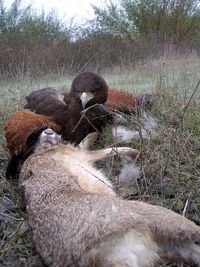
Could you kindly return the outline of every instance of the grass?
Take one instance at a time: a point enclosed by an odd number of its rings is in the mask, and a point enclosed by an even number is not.
[[[102,74],[111,88],[126,89],[135,94],[152,93],[155,97],[152,112],[159,120],[159,135],[156,139],[142,140],[132,140],[129,145],[140,150],[142,155],[136,160],[140,168],[140,175],[135,183],[127,186],[119,185],[116,178],[119,173],[122,163],[120,159],[111,160],[99,164],[106,172],[114,183],[119,193],[129,199],[137,199],[164,206],[186,216],[200,225],[200,144],[199,140],[200,132],[200,87],[196,88],[198,82],[200,78],[200,58],[173,58],[150,61],[143,65],[139,65],[134,69],[120,71],[116,70]],[[0,238],[0,266],[40,266],[41,262],[38,258],[31,241],[31,235],[28,228],[22,197],[17,188],[17,181],[6,181],[4,173],[9,156],[3,132],[3,127],[10,114],[16,110],[22,109],[25,95],[35,89],[50,86],[57,88],[69,88],[73,77],[48,77],[41,80],[26,80],[0,81]],[[100,146],[108,146],[114,142],[110,134],[110,127],[103,131]],[[134,115],[128,124],[128,128],[134,128],[136,122],[142,119]],[[185,267],[189,266],[177,262],[170,265],[166,263],[161,266]]]

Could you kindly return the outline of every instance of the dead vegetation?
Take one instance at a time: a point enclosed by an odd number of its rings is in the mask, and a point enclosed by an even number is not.
[[[141,152],[137,160],[140,169],[140,173],[137,181],[124,185],[118,183],[118,177],[122,163],[120,158],[106,160],[106,162],[99,162],[98,166],[103,168],[115,185],[117,192],[125,198],[145,201],[167,207],[185,216],[200,225],[200,118],[200,90],[198,78],[192,79],[192,83],[189,84],[183,81],[188,77],[183,75],[182,79],[172,85],[167,84],[165,76],[161,75],[157,82],[156,86],[152,88],[153,94],[155,95],[152,110],[152,114],[158,118],[159,123],[158,128],[159,136],[155,138],[133,140],[129,142],[130,147],[138,148]],[[31,240],[31,234],[28,228],[25,210],[24,208],[22,198],[18,190],[18,181],[7,181],[4,174],[9,155],[7,150],[3,133],[3,126],[10,113],[22,106],[22,97],[16,97],[13,92],[9,98],[6,94],[2,97],[8,101],[5,111],[0,110],[2,112],[0,122],[1,127],[0,138],[0,235],[0,266],[40,266],[41,263],[34,250]],[[109,127],[103,132],[101,141],[95,147],[105,147],[114,143]],[[139,115],[135,115],[125,124],[131,129],[138,128],[141,123],[141,119]],[[185,267],[189,266],[176,262],[173,264],[166,263],[161,266]]]

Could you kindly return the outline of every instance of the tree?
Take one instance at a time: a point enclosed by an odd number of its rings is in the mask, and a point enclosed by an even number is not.
[[[164,39],[171,40],[178,46],[185,40],[189,38],[195,34],[198,27],[198,22],[197,17],[199,17],[200,8],[198,0],[150,0],[121,0],[118,5],[112,3],[112,1],[105,3],[105,7],[99,7],[92,5],[96,16],[96,23],[97,27],[110,32],[115,35],[120,35],[133,42],[139,38],[148,38],[148,36],[153,35],[162,40]]]

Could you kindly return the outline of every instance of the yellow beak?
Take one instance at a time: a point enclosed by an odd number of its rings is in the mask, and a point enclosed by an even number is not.
[[[93,98],[93,95],[89,93],[83,92],[80,96],[80,97],[82,104],[82,106],[84,109],[89,100]]]

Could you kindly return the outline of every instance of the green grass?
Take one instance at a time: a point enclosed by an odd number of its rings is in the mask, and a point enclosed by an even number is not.
[[[181,93],[189,93],[194,87],[198,80],[200,76],[200,62],[199,58],[191,57],[193,58],[165,58],[158,60],[153,61],[149,61],[145,64],[137,65],[134,69],[130,70],[128,69],[121,72],[117,71],[108,75],[105,75],[106,80],[111,87],[118,88],[127,89],[131,92],[137,95],[141,93],[150,93],[154,92],[155,88],[159,86],[162,81],[166,88],[177,88]]]
[[[200,59],[195,57],[188,58],[173,58],[151,61],[139,65],[133,69],[117,70],[101,74],[105,79],[110,87],[128,90],[136,95],[147,93],[154,94],[154,102],[151,113],[159,119],[159,136],[155,139],[130,141],[129,145],[140,150],[142,155],[136,160],[141,169],[140,175],[136,183],[129,185],[128,189],[124,186],[118,184],[116,178],[119,173],[122,163],[120,158],[99,163],[98,166],[103,167],[121,195],[129,199],[137,199],[165,206],[181,214],[186,206],[186,217],[194,221],[200,225],[200,158],[199,154],[200,148],[199,138],[200,134],[200,87],[196,90],[192,100],[188,102],[200,78]],[[0,248],[0,266],[33,266],[33,261],[37,267],[40,263],[32,245],[30,233],[27,225],[26,214],[21,205],[22,201],[17,186],[17,182],[7,181],[4,174],[9,155],[4,137],[3,128],[6,121],[14,110],[22,109],[24,102],[24,96],[33,90],[49,86],[61,89],[69,87],[73,78],[67,75],[63,77],[56,77],[48,76],[38,80],[30,81],[27,77],[24,81],[0,81],[0,134],[0,233],[1,237]],[[109,126],[103,133],[98,147],[104,147],[114,143]],[[142,122],[141,118],[133,116],[127,126],[134,129],[135,122]],[[184,267],[188,266],[178,262],[171,265],[167,264],[162,266]]]

